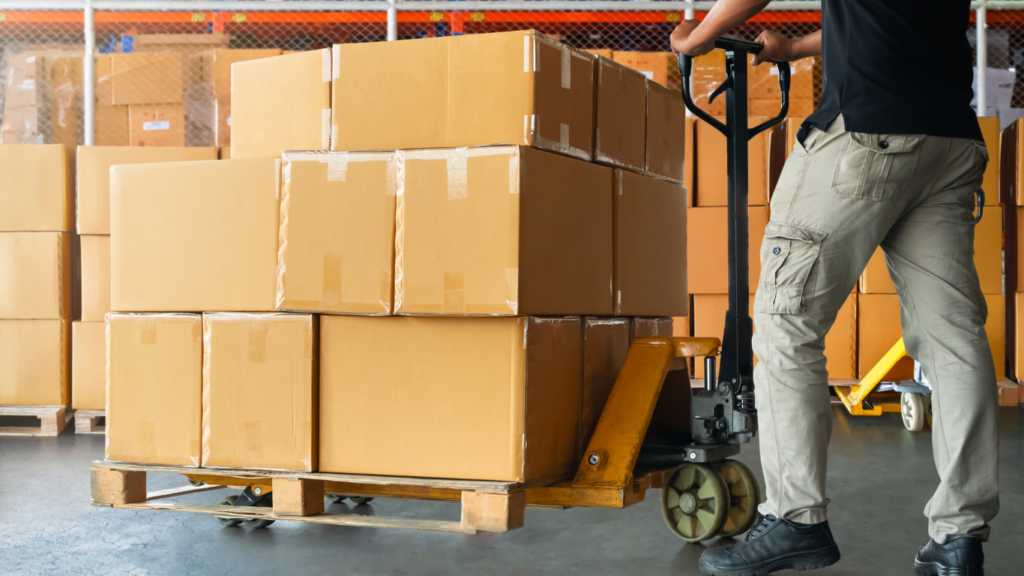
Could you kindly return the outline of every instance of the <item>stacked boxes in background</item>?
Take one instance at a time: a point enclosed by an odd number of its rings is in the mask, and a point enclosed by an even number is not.
[[[81,244],[81,308],[80,321],[73,322],[72,337],[75,344],[72,365],[72,407],[78,410],[105,410],[106,361],[104,317],[111,310],[110,219],[110,167],[116,165],[163,162],[175,162],[217,159],[216,148],[124,147],[83,146],[78,148],[77,161],[77,228]]]
[[[185,146],[185,123],[183,61],[182,55],[174,52],[132,53],[111,55],[111,105],[116,106],[128,106],[129,140],[131,146]]]
[[[999,161],[999,118],[978,118],[990,158],[981,189],[985,192],[985,204],[981,221],[974,227],[974,261],[988,309],[986,328],[995,365],[997,380],[1002,381],[1006,378],[1005,363],[1005,306],[1003,292],[1003,209],[1000,205],[998,189]],[[898,297],[889,275],[884,255],[881,248],[872,256],[859,281],[860,334],[859,377],[864,377],[902,335]],[[886,376],[885,380],[899,380],[913,378],[913,360],[908,357],[900,361]]]
[[[212,102],[212,109],[207,109],[209,113],[206,124],[212,128],[212,145],[229,148],[231,144],[231,70],[234,63],[282,55],[280,49],[216,49],[202,52],[192,58],[192,75],[198,77],[199,90],[197,96],[202,97],[204,102]]]
[[[34,49],[3,56],[2,88],[4,96],[3,123],[0,129],[0,144],[63,144],[72,148],[78,141],[78,93],[81,87],[81,53],[52,49]]]
[[[0,171],[5,175],[0,184],[0,405],[47,406],[66,406],[70,400],[71,326],[76,268],[73,227],[73,199],[71,190],[73,175],[73,159],[65,145],[0,145]]]
[[[116,166],[111,181],[111,306],[109,321],[108,459],[139,462],[523,481],[571,474],[590,436],[583,415],[599,413],[632,337],[672,335],[672,316],[686,317],[686,195],[682,161],[683,109],[640,76],[608,60],[605,87],[623,114],[645,126],[645,109],[680,129],[653,133],[622,124],[615,114],[601,115],[601,87],[595,103],[595,58],[530,31],[335,47],[333,60],[329,51],[276,56],[232,65],[232,160]],[[619,328],[609,346],[587,328],[607,321]],[[668,406],[661,417],[665,433],[678,432],[678,406]],[[597,130],[608,145],[600,164],[592,163]],[[587,366],[604,366],[603,379],[590,391]],[[258,385],[239,410],[236,387]]]

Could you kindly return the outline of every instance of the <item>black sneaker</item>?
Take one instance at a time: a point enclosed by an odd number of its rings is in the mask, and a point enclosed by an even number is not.
[[[789,569],[800,571],[822,568],[837,563],[840,558],[840,553],[827,523],[813,524],[804,524],[793,522],[770,515],[759,515],[758,521],[748,534],[744,542],[731,546],[706,549],[700,559],[699,566],[702,573],[712,576],[765,576],[769,573]]]
[[[920,576],[983,576],[984,557],[981,540],[971,536],[958,536],[951,539],[945,544],[939,544],[932,540],[920,548],[915,559],[916,574]]]

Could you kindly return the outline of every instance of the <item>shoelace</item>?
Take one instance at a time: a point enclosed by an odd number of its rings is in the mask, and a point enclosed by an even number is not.
[[[756,538],[766,531],[778,521],[778,519],[771,515],[759,515],[758,520],[754,527],[748,532],[745,542],[748,542]]]

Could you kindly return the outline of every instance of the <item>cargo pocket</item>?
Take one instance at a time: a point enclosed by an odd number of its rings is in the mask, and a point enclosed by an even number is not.
[[[799,314],[807,311],[813,287],[808,281],[819,253],[821,244],[827,234],[821,231],[784,224],[769,223],[766,229],[761,255],[762,271],[761,279],[756,298],[755,312],[774,314]]]
[[[985,171],[989,162],[989,154],[987,148],[984,143],[972,140],[971,143],[970,161],[964,163],[964,171],[949,188],[957,188],[969,186],[968,190],[964,192],[963,199],[967,202],[973,204],[974,190],[981,185]]]
[[[833,181],[833,189],[836,194],[845,198],[879,201],[890,200],[905,189],[913,177],[918,160],[915,150],[924,140],[924,135],[882,135],[851,132],[839,159]]]

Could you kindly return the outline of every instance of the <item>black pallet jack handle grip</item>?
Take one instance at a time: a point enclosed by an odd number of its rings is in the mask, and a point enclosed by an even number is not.
[[[690,90],[690,84],[689,80],[692,74],[692,65],[693,57],[683,54],[678,55],[680,73],[682,78],[682,94],[685,105],[692,113],[714,127],[724,135],[728,137],[731,132],[730,127],[715,118],[694,104]],[[778,70],[781,98],[781,108],[778,115],[755,127],[748,130],[748,139],[782,122],[788,113],[790,81],[791,70],[788,62],[775,62]],[[731,52],[745,54],[736,60],[746,62],[746,54],[757,54],[763,49],[763,45],[758,43],[731,37],[722,37],[715,41],[715,48]]]

